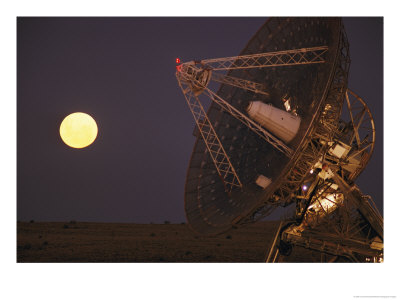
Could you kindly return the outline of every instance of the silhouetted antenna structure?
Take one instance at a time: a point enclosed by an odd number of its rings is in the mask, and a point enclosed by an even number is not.
[[[294,245],[321,252],[332,261],[338,259],[357,261],[379,261],[383,259],[383,221],[372,200],[358,189],[354,181],[366,166],[372,154],[375,141],[375,129],[372,115],[364,101],[346,87],[350,62],[348,41],[340,18],[270,18],[257,32],[238,56],[185,62],[177,61],[176,77],[196,123],[194,134],[197,138],[189,165],[185,189],[185,210],[189,223],[194,230],[204,234],[217,234],[230,229],[232,225],[254,222],[271,214],[276,208],[295,205],[296,213],[280,226],[267,257],[267,261],[281,260],[290,253]],[[221,84],[217,91],[213,90],[213,83]],[[207,113],[204,105],[209,105]]]

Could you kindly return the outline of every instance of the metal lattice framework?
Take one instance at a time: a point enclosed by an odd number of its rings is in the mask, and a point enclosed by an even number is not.
[[[176,77],[196,122],[196,130],[194,134],[197,138],[190,162],[185,189],[185,211],[192,228],[201,233],[214,234],[227,230],[234,224],[242,224],[256,221],[270,214],[276,207],[296,204],[295,225],[286,226],[276,240],[318,251],[326,255],[345,257],[353,261],[362,261],[365,256],[377,258],[382,252],[383,232],[378,212],[369,205],[366,197],[351,183],[364,169],[372,153],[375,137],[375,130],[371,114],[362,99],[346,88],[350,59],[347,38],[339,18],[272,18],[263,25],[239,56],[186,62],[177,66]],[[301,121],[297,135],[287,145],[247,115],[248,107],[255,101],[267,103],[296,115]],[[326,163],[335,170],[335,178],[312,175],[315,180],[310,184],[309,179],[315,168],[321,168]],[[222,83],[217,93],[212,90],[210,82]],[[266,188],[261,188],[259,177],[270,181]],[[212,103],[206,115],[204,108],[204,100]],[[302,190],[306,183],[310,188],[309,193]],[[341,119],[347,108],[348,120]],[[276,51],[280,48],[291,50]],[[284,246],[278,250],[285,252]],[[216,177],[216,172],[223,184]]]
[[[374,147],[375,129],[371,113],[361,98],[347,88],[350,59],[347,37],[339,18],[272,18],[263,25],[239,56],[186,62],[177,66],[176,77],[195,120],[198,132],[185,187],[185,209],[189,222],[194,224],[204,233],[218,233],[234,224],[242,224],[256,221],[270,214],[276,207],[297,204],[294,220],[278,230],[275,240],[279,242],[279,252],[286,253],[291,244],[318,251],[324,254],[356,261],[365,261],[365,257],[382,258],[383,244],[383,222],[379,213],[353,183],[368,163]],[[281,107],[302,119],[296,137],[286,144],[248,116],[245,112],[253,101],[259,101]],[[263,178],[271,181],[262,190],[254,178]],[[208,87],[211,81],[222,83],[217,93]],[[212,100],[208,115],[204,112],[203,99]],[[216,183],[215,171],[221,177],[225,193],[221,191],[223,186]],[[268,259],[276,260],[278,252],[270,252]],[[347,119],[342,118],[347,109]],[[309,47],[303,47],[303,40]],[[291,50],[276,51],[280,48]],[[245,149],[244,142],[250,143]]]
[[[210,80],[227,84],[257,93],[269,95],[262,84],[222,74],[211,73],[211,71],[224,70],[228,68],[231,70],[236,69],[264,68],[266,67],[299,65],[321,63],[325,62],[323,56],[329,49],[325,47],[317,47],[258,54],[215,59],[203,60],[197,63],[201,67],[197,67],[195,62],[184,63],[177,67],[176,76],[180,86],[198,127],[220,176],[229,192],[236,186],[241,187],[242,185],[238,176],[211,123],[208,118],[198,97],[201,93],[205,94],[214,102],[231,115],[240,121],[259,136],[289,157],[290,157],[293,151],[283,142],[270,133],[264,128],[234,107],[207,87]]]
[[[230,160],[223,147],[221,142],[216,133],[201,103],[188,84],[183,81],[178,79],[178,81],[186,100],[195,120],[197,126],[206,145],[207,149],[224,184],[227,191],[230,192],[233,187],[242,187],[240,180]]]
[[[264,53],[250,55],[246,55],[202,60],[198,63],[203,64],[204,68],[211,69],[215,71],[222,70],[247,69],[264,67],[285,66],[318,63],[324,62],[324,58],[323,55],[328,51],[328,47],[322,45],[321,47],[305,48]]]

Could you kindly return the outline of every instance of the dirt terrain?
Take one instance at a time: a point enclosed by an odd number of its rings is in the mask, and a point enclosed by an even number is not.
[[[209,237],[194,233],[187,224],[137,224],[72,222],[17,222],[17,262],[263,262],[276,232],[279,222],[261,222],[238,228],[217,236]],[[288,262],[298,262],[315,261],[317,254],[301,249],[296,249],[289,258],[284,259]]]

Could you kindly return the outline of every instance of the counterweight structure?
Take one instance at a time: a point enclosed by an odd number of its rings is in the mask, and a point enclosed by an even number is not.
[[[319,251],[331,256],[331,260],[341,258],[353,261],[376,261],[383,258],[383,221],[373,202],[354,185],[354,181],[366,166],[373,150],[375,139],[375,129],[371,113],[363,100],[347,88],[347,76],[350,62],[347,38],[340,18],[271,18],[262,26],[239,56],[186,62],[177,66],[176,77],[196,123],[194,134],[197,138],[188,171],[185,193],[185,208],[188,220],[193,229],[204,234],[215,234],[228,230],[232,225],[253,222],[268,216],[276,207],[296,206],[296,214],[281,226],[266,261],[276,261],[280,256],[289,254],[294,245]],[[217,92],[213,91],[212,86],[214,82],[222,84]],[[207,113],[204,107],[206,101],[212,103]]]

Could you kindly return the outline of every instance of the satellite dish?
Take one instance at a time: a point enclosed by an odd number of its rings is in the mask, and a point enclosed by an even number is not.
[[[347,88],[347,79],[350,61],[348,41],[340,18],[270,18],[256,33],[239,56],[178,63],[176,77],[195,120],[196,124],[194,132],[196,139],[187,174],[185,189],[185,210],[188,222],[195,231],[208,235],[217,234],[230,229],[233,225],[256,221],[269,215],[278,207],[285,207],[295,203],[296,212],[292,220],[280,229],[278,244],[271,247],[270,254],[284,244],[306,246],[305,233],[320,226],[323,220],[329,219],[350,202],[371,228],[369,246],[373,239],[383,241],[382,218],[361,193],[355,195],[353,182],[365,167],[372,153],[375,140],[375,129],[371,113],[363,100]],[[375,257],[380,255],[382,249],[362,252],[364,256]],[[221,84],[216,92],[211,87],[214,81]],[[204,107],[211,99],[211,104],[207,112]],[[293,238],[298,232],[302,238]],[[348,118],[343,115],[346,107]]]

